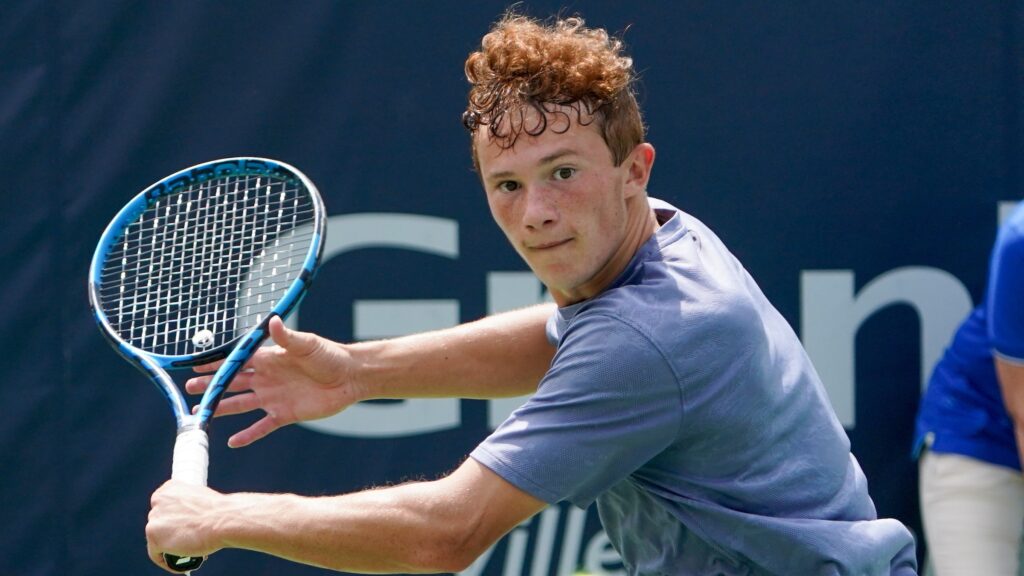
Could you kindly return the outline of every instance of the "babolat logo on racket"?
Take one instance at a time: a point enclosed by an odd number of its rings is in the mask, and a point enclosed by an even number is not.
[[[308,181],[304,182],[293,169],[275,162],[252,158],[240,158],[213,162],[198,166],[182,172],[153,185],[146,192],[146,196],[152,201],[168,195],[178,193],[191,187],[198,186],[206,182],[238,176],[245,176],[266,175],[278,181],[300,186],[305,185]]]

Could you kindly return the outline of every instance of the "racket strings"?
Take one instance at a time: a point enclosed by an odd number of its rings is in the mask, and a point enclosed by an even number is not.
[[[262,174],[226,177],[210,180],[157,199],[125,229],[122,237],[106,259],[101,274],[100,301],[114,328],[129,344],[152,353],[167,355],[186,355],[224,344],[262,320],[300,275],[314,232],[315,209],[307,191],[298,182],[272,178]]]

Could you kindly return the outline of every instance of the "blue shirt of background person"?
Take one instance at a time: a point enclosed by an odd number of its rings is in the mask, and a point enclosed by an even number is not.
[[[1022,470],[1013,419],[1007,407],[996,371],[995,357],[1017,364],[1024,363],[1024,202],[1012,212],[1000,229],[991,257],[988,285],[983,300],[960,326],[932,374],[916,420],[914,451],[917,455],[926,445],[934,452],[961,454],[1000,466]]]

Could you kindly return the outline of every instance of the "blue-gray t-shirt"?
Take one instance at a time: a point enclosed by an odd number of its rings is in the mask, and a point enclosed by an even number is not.
[[[471,453],[472,457],[517,487],[551,504],[564,500],[584,508],[596,500],[602,523],[630,574],[755,575],[916,575],[915,541],[899,521],[878,518],[861,469],[850,452],[849,441],[798,338],[739,263],[710,230],[693,217],[652,198],[661,227],[639,250],[622,274],[601,295],[558,310],[548,324],[548,335],[558,350],[535,395]]]

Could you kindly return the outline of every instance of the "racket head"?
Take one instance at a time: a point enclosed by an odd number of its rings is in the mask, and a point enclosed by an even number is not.
[[[266,326],[272,316],[286,317],[295,309],[312,280],[321,257],[326,226],[324,204],[314,184],[295,167],[280,161],[256,157],[235,157],[206,162],[174,173],[140,192],[117,214],[104,231],[94,254],[89,271],[89,300],[96,322],[116,350],[152,378],[164,391],[181,422],[186,417],[183,398],[165,371],[208,363],[234,354],[236,360],[245,360],[266,336]],[[208,399],[209,390],[202,404],[215,407],[216,399]],[[237,368],[224,376],[230,380]]]

